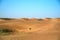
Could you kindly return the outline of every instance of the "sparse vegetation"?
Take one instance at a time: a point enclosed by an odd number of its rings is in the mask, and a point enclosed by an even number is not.
[[[12,32],[12,30],[7,29],[3,29],[2,32],[7,33]]]
[[[0,19],[7,20],[14,20],[11,18],[0,18]]]
[[[13,32],[12,30],[6,29],[1,29],[0,32],[0,34],[9,34]]]
[[[43,19],[38,19],[38,21],[43,21]]]

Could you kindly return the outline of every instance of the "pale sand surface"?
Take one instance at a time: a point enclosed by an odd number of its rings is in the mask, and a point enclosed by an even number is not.
[[[1,19],[0,22],[0,30],[5,28],[6,30],[6,28],[10,30],[12,30],[16,33],[7,34],[9,35],[4,35],[0,34],[0,40],[60,40],[60,18],[53,18],[49,19],[51,18],[39,19],[32,18],[32,19],[23,18],[21,19],[15,19],[7,20]],[[31,29],[30,30],[30,28],[31,28]]]

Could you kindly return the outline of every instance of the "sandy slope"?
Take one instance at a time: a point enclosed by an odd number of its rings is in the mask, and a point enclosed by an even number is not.
[[[60,18],[51,18],[39,19],[31,18],[33,19],[23,18],[21,19],[15,19],[7,20],[1,19],[0,22],[0,29],[6,28],[10,30],[16,31],[13,36],[12,34],[11,34],[3,36],[3,35],[0,36],[0,40],[60,40]]]

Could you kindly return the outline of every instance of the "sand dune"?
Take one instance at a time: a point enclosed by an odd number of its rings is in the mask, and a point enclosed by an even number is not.
[[[11,19],[7,18],[9,19],[5,18],[0,18],[0,30],[5,29],[8,29],[14,31],[10,33],[12,34],[5,35],[5,36],[1,34],[3,33],[0,33],[1,37],[0,35],[0,40],[60,40],[60,18],[46,18],[42,19],[32,18],[28,19],[28,18],[14,19],[10,18]],[[0,32],[1,32],[2,31],[0,31]],[[7,37],[8,37],[8,38],[7,39]]]

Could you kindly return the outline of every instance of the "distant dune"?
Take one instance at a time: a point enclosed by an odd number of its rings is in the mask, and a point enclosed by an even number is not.
[[[41,19],[37,18],[21,18],[17,19],[13,18],[0,18],[0,40],[60,40],[60,18],[45,18]]]

